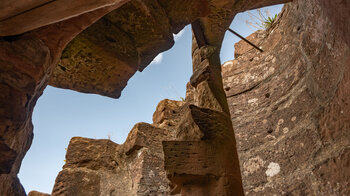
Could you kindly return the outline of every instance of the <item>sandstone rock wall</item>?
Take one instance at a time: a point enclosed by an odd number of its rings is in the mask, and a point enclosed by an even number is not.
[[[32,191],[28,193],[28,196],[50,196],[50,194],[43,193],[36,191]]]
[[[343,36],[344,31],[349,31],[349,21],[342,20],[343,17],[328,14],[346,9],[345,17],[349,18],[350,8],[349,2],[344,1],[340,2],[320,1],[315,0],[305,1],[300,0],[288,4],[284,7],[275,26],[266,32],[259,31],[247,38],[264,49],[264,53],[259,52],[241,41],[236,46],[235,60],[224,63],[222,67],[223,71],[224,85],[230,109],[233,126],[235,131],[244,187],[246,195],[350,195],[350,57],[349,44],[346,40],[350,36]]]
[[[62,51],[68,42],[81,31],[107,13],[121,5],[116,5],[112,7],[105,8],[89,13],[58,23],[21,35],[6,37],[0,37],[0,118],[0,190],[2,194],[11,196],[14,195],[26,195],[17,177],[23,157],[30,146],[33,138],[33,128],[31,120],[32,113],[37,100],[41,95],[47,84],[52,71],[58,61]]]
[[[0,167],[0,190],[7,195],[25,195],[24,191],[17,177],[21,162],[32,141],[33,134],[31,120],[32,112],[36,102],[45,88],[56,67],[60,71],[69,70],[57,63],[65,46],[79,33],[105,15],[123,5],[128,0],[109,0],[94,2],[98,4],[83,5],[83,1],[70,2],[66,10],[66,1],[15,1],[0,2],[1,13],[0,30],[0,48],[0,89],[2,93],[0,101]],[[202,23],[207,25],[214,24],[221,27],[218,31],[206,33],[208,37],[220,38],[213,43],[220,46],[225,29],[225,25],[229,24],[237,10],[248,9],[250,5],[244,8],[244,3],[235,5],[234,1],[225,0],[215,1],[189,1],[164,1],[160,2],[149,0],[141,1],[135,0],[130,7],[135,8],[125,12],[111,20],[103,20],[104,29],[109,28],[110,22],[123,23],[121,30],[127,30],[125,34],[136,35],[146,29],[147,34],[135,36],[141,38],[136,40],[139,57],[137,66],[114,67],[110,69],[105,66],[90,66],[87,72],[99,73],[99,77],[87,74],[88,82],[83,84],[87,87],[84,92],[98,92],[93,87],[102,84],[103,91],[97,93],[106,95],[111,92],[116,98],[128,80],[138,67],[141,71],[148,62],[161,51],[171,46],[171,38],[169,41],[169,32],[178,32],[183,27],[199,17],[206,17],[211,14],[209,22]],[[81,84],[81,77],[84,70],[81,66],[71,74],[66,74],[67,78],[72,77],[73,81],[69,80],[69,89],[78,90]],[[98,39],[102,37],[111,45],[118,49],[123,44],[117,43],[109,31],[91,37]],[[107,62],[116,60],[123,65],[129,65],[124,58],[118,60],[114,56],[113,49],[106,51],[102,58]],[[272,0],[266,1],[256,0],[251,2],[257,6],[267,5],[285,1],[286,0]],[[159,27],[152,17],[169,16],[169,21],[164,20],[167,25]],[[101,58],[94,58],[98,55],[84,51],[88,54],[84,58],[96,60],[92,65],[101,64]],[[151,37],[154,29],[160,30],[156,35],[156,39],[143,43],[142,38]],[[143,23],[139,16],[145,16],[154,23]],[[210,12],[201,13],[202,9],[197,13],[199,7],[209,8]],[[104,82],[100,81],[101,72],[105,78]],[[120,29],[117,28],[116,34],[120,35]],[[199,6],[193,10],[193,4]],[[114,71],[112,75],[108,74],[110,70]],[[131,56],[135,52],[132,47]],[[77,58],[80,64],[82,58]],[[134,58],[128,59],[134,63]],[[189,8],[183,6],[191,4]],[[108,85],[112,83],[113,89]],[[136,22],[133,27],[132,21]]]
[[[159,53],[171,48],[174,44],[173,33],[176,33],[186,25],[198,18],[208,15],[209,8],[207,0],[177,1],[159,1],[155,0],[137,1],[134,0],[127,3],[119,9],[115,10],[107,15],[80,34],[70,43],[64,51],[61,60],[53,74],[49,84],[57,87],[70,89],[82,92],[100,94],[118,99],[123,88],[127,85],[127,81],[132,77],[137,70],[143,70],[155,57]],[[179,11],[184,15],[178,16]]]
[[[58,1],[44,0],[8,0],[0,2],[0,36],[11,36],[21,34],[48,25],[60,22],[86,13],[95,11],[99,9],[114,6],[119,4],[122,2],[119,0],[102,0],[98,1],[94,0],[79,0],[75,1],[63,0]],[[126,2],[130,0],[122,0]]]
[[[173,33],[178,33],[182,28],[200,18],[206,22],[201,24],[205,27],[205,33],[208,39],[211,44],[220,45],[227,27],[231,22],[235,14],[240,11],[253,7],[257,7],[279,3],[287,2],[287,0],[270,0],[266,1],[258,0],[236,3],[236,1],[224,0],[217,1],[199,0],[133,0],[126,3],[119,9],[113,11],[94,24],[79,35],[65,48],[61,60],[54,71],[50,80],[50,85],[60,88],[64,88],[86,93],[92,93],[117,98],[121,95],[121,92],[127,84],[127,81],[135,74],[137,70],[142,71],[159,53],[171,48],[174,44]]]
[[[66,163],[56,179],[55,185],[51,195],[63,196],[67,195],[84,196],[109,195],[113,196],[148,195],[169,195],[170,191],[164,170],[164,158],[161,145],[161,141],[171,138],[171,134],[168,130],[161,129],[145,123],[139,123],[131,130],[125,143],[121,145],[116,144],[109,140],[98,140],[76,137],[71,140],[67,150],[66,159]]]
[[[192,51],[193,74],[190,79],[188,87],[193,91],[187,95],[193,97],[186,97],[187,103],[183,109],[180,120],[176,127],[176,139],[163,142],[164,160],[164,167],[173,188],[171,193],[174,194],[178,193],[185,196],[190,195],[243,195],[243,190],[234,134],[231,121],[229,117],[229,112],[225,94],[222,83],[221,70],[219,55],[221,41],[222,31],[218,30],[218,37],[213,37],[214,30],[205,27],[212,26],[222,27],[226,25],[224,21],[218,22],[209,18],[209,20],[196,20],[192,25],[193,34]]]
[[[235,133],[245,195],[349,195],[350,115],[350,79],[349,48],[340,32],[336,32],[331,19],[325,13],[320,4],[315,0],[310,2],[296,1],[285,6],[278,19],[269,30],[256,32],[247,38],[263,48],[264,52],[260,53],[243,42],[236,43],[235,60],[222,64],[223,81]],[[234,192],[227,192],[219,188],[222,184],[221,178],[224,159],[220,153],[227,159],[231,155],[226,153],[228,148],[234,151],[234,147],[225,144],[225,139],[234,137],[225,134],[234,133],[226,129],[231,126],[226,119],[224,104],[220,104],[210,88],[210,66],[204,58],[213,51],[211,47],[205,47],[194,53],[195,72],[187,86],[186,102],[164,100],[159,103],[153,117],[153,124],[137,124],[130,133],[126,142],[120,146],[107,140],[94,140],[83,138],[73,138],[68,148],[66,165],[57,178],[52,195],[104,195],[168,195],[179,192],[183,195],[232,195]],[[220,138],[216,143],[214,138]]]
[[[222,88],[219,56],[220,46],[226,29],[237,12],[270,4],[287,2],[282,0],[222,1],[211,2],[209,15],[200,18],[190,11],[184,15],[170,8],[183,6],[176,3],[170,7],[167,14],[171,19],[168,28],[159,30],[159,39],[156,43],[150,42],[137,49],[145,58],[145,64],[158,53],[155,49],[170,44],[166,34],[179,31],[184,24],[191,23],[194,31],[193,51],[193,67],[194,73],[188,86],[187,103],[164,102],[163,110],[156,112],[153,125],[137,124],[131,132],[125,144],[118,145],[106,140],[93,140],[82,138],[72,139],[67,155],[67,164],[57,178],[53,194],[60,195],[70,194],[158,195],[173,193],[180,193],[184,195],[225,195],[242,194],[234,137],[228,113],[230,108],[233,125],[235,129],[245,191],[247,195],[276,194],[289,195],[349,195],[349,188],[349,97],[349,31],[349,3],[343,0],[329,1],[324,0],[296,1],[286,7],[278,25],[268,32],[268,37],[256,41],[266,50],[261,54],[250,50],[242,51],[234,61],[224,64],[224,81],[228,105]],[[43,91],[53,70],[65,69],[63,65],[55,66],[65,45],[80,32],[120,4],[95,11],[21,35],[0,38],[0,87],[2,92],[0,114],[0,190],[7,195],[25,195],[16,175],[24,155],[30,145],[32,135],[31,114],[36,101]],[[102,92],[87,88],[87,92],[119,94],[122,88],[103,88],[109,85],[103,84]],[[78,68],[70,77],[79,77],[80,72]],[[143,68],[140,60],[132,70]],[[78,78],[70,88],[77,90]],[[122,81],[106,80],[112,83],[127,84]],[[86,85],[95,84],[92,76]],[[104,36],[109,43],[115,39]],[[103,72],[103,66],[95,69]],[[116,20],[101,20],[107,23]],[[153,5],[151,0],[140,4],[149,3]],[[128,68],[123,66],[122,73]],[[132,33],[138,33],[130,27]]]

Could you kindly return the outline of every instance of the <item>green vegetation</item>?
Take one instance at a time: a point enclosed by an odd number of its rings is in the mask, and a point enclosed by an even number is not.
[[[254,15],[252,11],[248,12],[249,20],[246,20],[246,24],[250,27],[254,28],[255,30],[258,29],[266,30],[270,28],[271,26],[275,21],[278,15],[276,14],[273,16],[272,17],[268,9],[265,9],[264,14],[263,11],[261,9],[257,9],[255,14]]]
[[[272,17],[268,17],[267,20],[265,20],[263,24],[265,28],[266,29],[267,29],[273,24],[277,17],[277,14],[274,14],[276,15]]]

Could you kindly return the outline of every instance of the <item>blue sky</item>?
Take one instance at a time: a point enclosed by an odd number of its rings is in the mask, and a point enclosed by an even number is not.
[[[164,52],[156,57],[152,64],[147,67],[143,72],[138,72],[131,78],[119,99],[113,99],[97,95],[80,93],[69,90],[60,89],[48,86],[38,101],[33,113],[34,135],[34,139],[31,147],[23,160],[21,169],[19,175],[20,180],[27,192],[34,190],[51,193],[55,179],[64,164],[65,154],[65,149],[68,145],[69,141],[72,137],[77,136],[100,139],[105,139],[109,138],[113,141],[120,144],[124,142],[129,132],[134,125],[139,122],[143,122],[152,123],[152,116],[159,101],[167,98],[177,100],[185,97],[185,87],[192,73],[191,54],[191,31],[190,26],[188,26],[176,36],[176,41],[174,47],[169,50]],[[234,59],[234,43],[241,40],[227,31],[223,44],[221,52],[221,63]],[[254,29],[246,24],[246,20],[251,20],[247,13],[243,13],[237,15],[230,27],[242,35],[247,36],[255,31]],[[282,5],[267,7],[272,15],[280,12]]]

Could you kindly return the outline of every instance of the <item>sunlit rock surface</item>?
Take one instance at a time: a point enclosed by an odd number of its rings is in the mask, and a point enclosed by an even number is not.
[[[36,191],[32,191],[28,193],[28,196],[50,196],[50,194],[43,193]]]
[[[219,1],[195,0],[145,0],[141,1],[133,0],[107,15],[80,34],[71,42],[63,52],[61,59],[51,77],[49,84],[56,87],[69,89],[87,93],[93,93],[111,97],[118,98],[126,85],[128,80],[134,75],[137,70],[142,71],[159,53],[171,48],[174,45],[173,34],[178,32],[186,25],[191,23],[200,18],[208,20],[208,24],[216,25],[214,30],[211,26],[205,27],[207,36],[212,39],[212,43],[220,44],[226,30],[226,26],[230,24],[235,14],[247,7],[259,7],[279,3],[287,2],[287,0],[249,1],[249,5],[241,3],[236,5],[234,1],[223,0]]]
[[[285,6],[277,21],[267,32],[259,31],[247,38],[262,48],[265,52],[261,53],[242,41],[236,44],[236,59],[223,64],[223,79],[236,137],[244,187],[246,195],[350,195],[350,170],[350,65],[348,36],[343,36],[343,29],[349,29],[349,22],[344,20],[344,16],[328,15],[336,10],[343,14],[344,9],[349,11],[349,5],[346,1],[335,3],[330,6],[322,1],[310,0],[312,1],[295,1]]]
[[[349,46],[324,13],[322,7],[314,1],[310,2],[296,1],[286,5],[275,23],[266,31],[258,31],[247,38],[262,48],[264,52],[260,53],[242,41],[236,44],[236,59],[222,64],[223,80],[236,139],[245,194],[250,195],[274,194],[279,195],[349,195],[349,181],[350,139],[349,130],[350,114],[349,101],[350,83]],[[214,132],[227,127],[224,114],[218,111],[195,107],[193,103],[204,103],[195,98],[196,92],[197,81],[201,81],[206,77],[200,74],[192,76],[192,82],[188,84],[185,102],[181,101],[164,100],[159,103],[153,116],[153,124],[137,124],[130,133],[126,142],[120,146],[108,140],[96,140],[81,138],[73,138],[67,151],[67,163],[57,178],[53,195],[59,195],[69,191],[94,187],[97,196],[105,191],[118,195],[145,195],[145,191],[149,191],[146,195],[168,195],[181,189],[183,195],[204,195],[193,188],[177,185],[185,181],[203,182],[203,184],[220,183],[211,177],[220,174],[220,162],[214,148],[207,149],[210,145],[205,143],[206,137],[223,137]],[[108,185],[103,179],[107,179],[111,175],[119,176]],[[208,188],[207,193],[214,195],[222,190]],[[224,140],[221,138],[218,143],[214,143],[216,147],[224,146]],[[175,183],[169,185],[166,172]],[[84,176],[92,181],[78,180]],[[201,156],[204,149],[207,156]],[[81,177],[71,179],[75,174]],[[116,191],[123,186],[123,192]],[[320,21],[317,16],[325,17]],[[203,175],[209,175],[204,180]],[[90,185],[86,182],[95,182]]]
[[[161,141],[170,138],[170,133],[166,130],[157,128],[151,125],[144,123],[139,123],[131,130],[125,143],[121,145],[116,144],[109,140],[100,140],[76,137],[71,140],[67,150],[66,163],[56,179],[52,195],[74,195],[78,196],[113,195],[117,196],[144,195],[169,195],[169,188],[165,173],[163,169],[164,159],[161,145]]]

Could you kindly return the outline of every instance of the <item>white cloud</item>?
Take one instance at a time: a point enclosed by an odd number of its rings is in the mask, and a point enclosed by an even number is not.
[[[176,34],[172,34],[174,35],[174,40],[177,41],[178,40],[184,35],[185,29],[182,29],[181,31]]]
[[[163,58],[163,53],[158,54],[156,57],[155,57],[151,63],[152,64],[160,64],[162,62]]]
[[[158,54],[156,57],[155,57],[151,63],[152,64],[160,64],[162,62],[163,58],[163,53]],[[179,33],[175,34],[173,34],[174,36],[174,40],[176,41],[178,40],[184,35],[185,29],[182,29]]]

